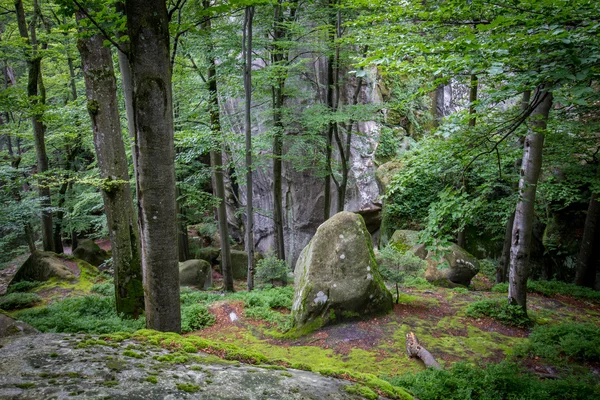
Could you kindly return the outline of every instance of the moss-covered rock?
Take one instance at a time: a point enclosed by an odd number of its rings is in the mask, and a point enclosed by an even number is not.
[[[85,261],[94,266],[98,266],[105,262],[109,257],[108,253],[97,245],[93,240],[88,239],[80,240],[77,248],[73,252],[73,256],[77,258]]]
[[[470,285],[471,280],[479,271],[480,265],[477,259],[461,247],[453,243],[449,247],[440,250],[441,255],[441,259],[438,259],[435,254],[429,253],[426,259],[428,266],[424,277],[429,281],[435,283],[445,282],[453,284],[458,284],[466,286]]]
[[[248,259],[248,253],[245,251],[235,250],[231,250],[231,257],[233,278],[241,280],[247,278]],[[257,261],[261,259],[262,255],[256,252],[254,259],[253,267],[256,267]],[[218,261],[221,262],[221,256],[219,256]]]
[[[8,337],[9,336],[24,335],[38,333],[38,331],[26,323],[14,319],[8,315],[0,311],[0,338]]]
[[[191,259],[181,264],[179,268],[179,278],[181,286],[194,286],[201,289],[205,289],[212,286],[212,267],[210,263],[204,260]]]
[[[363,315],[386,312],[392,308],[392,296],[386,288],[377,266],[372,249],[370,235],[361,216],[350,212],[341,212],[332,217],[318,228],[314,237],[302,251],[296,265],[296,289],[292,309],[293,328],[300,331],[305,326],[314,326],[315,320],[321,325],[333,319],[342,318],[350,313],[357,313]]]
[[[63,280],[74,280],[75,276],[67,266],[59,259],[55,253],[36,250],[30,256],[19,268],[10,283],[9,286],[14,283],[22,281],[37,281],[42,282],[54,277]]]
[[[221,253],[221,249],[213,247],[207,247],[203,248],[195,248],[191,251],[192,255],[195,259],[199,259],[204,260],[210,263],[211,265],[218,264],[218,260]]]

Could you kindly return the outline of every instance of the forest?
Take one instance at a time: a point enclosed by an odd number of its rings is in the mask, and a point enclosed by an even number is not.
[[[600,3],[590,0],[446,0],[442,2],[419,0],[0,0],[0,360],[0,399],[60,398],[353,399],[600,399]]]

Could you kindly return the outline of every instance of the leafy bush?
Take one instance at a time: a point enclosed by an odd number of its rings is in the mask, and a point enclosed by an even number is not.
[[[181,327],[182,333],[187,333],[192,331],[199,330],[212,325],[216,322],[216,318],[208,309],[205,305],[199,304],[193,304],[182,307],[181,312]]]
[[[275,325],[279,330],[285,331],[290,329],[292,321],[289,314],[283,314],[272,309],[268,307],[252,307],[245,309],[245,316],[252,319],[265,321]]]
[[[116,312],[114,297],[109,297],[94,295],[83,297],[75,297],[57,301],[40,309],[24,310],[16,313],[16,317],[31,325],[42,332],[68,332],[72,333],[83,332],[97,334],[103,334],[121,331],[126,332],[132,332],[145,327],[145,318],[140,318],[136,320],[126,319],[121,319]]]
[[[42,301],[42,299],[39,295],[32,293],[11,293],[4,296],[0,297],[0,309],[11,310],[31,307]]]
[[[600,327],[594,325],[589,323],[565,323],[560,325],[548,326],[540,326],[535,328],[530,336],[529,349],[533,354],[553,360],[557,360],[561,356],[565,356],[573,358],[580,361],[600,361]]]
[[[285,286],[287,287],[273,288],[261,290],[256,290],[246,294],[244,297],[245,305],[247,307],[258,307],[281,308],[291,309],[294,293],[294,288],[291,286]]]
[[[501,293],[507,293],[508,291],[508,283],[501,283],[494,285],[491,290],[492,292]]]
[[[411,277],[413,276],[405,278],[405,279],[402,286],[404,287],[411,288],[415,288],[423,290],[427,289],[431,289],[435,288],[435,286],[424,278],[422,277]]]
[[[531,324],[531,322],[524,310],[520,306],[507,304],[507,300],[503,299],[489,299],[471,303],[466,311],[466,315],[473,318],[479,318],[483,316],[488,316],[507,324],[521,327],[525,327]]]
[[[43,283],[42,282],[34,281],[21,281],[16,283],[9,286],[6,293],[7,294],[18,292],[26,292],[39,286]]]
[[[443,370],[429,369],[416,373],[412,373],[387,379],[391,384],[405,388],[417,398],[424,400],[435,400],[439,399],[452,400],[477,399],[496,400],[515,400],[519,399],[536,400],[550,400],[559,399],[582,400],[598,398],[600,391],[597,382],[591,375],[577,378],[573,376],[558,380],[540,380],[518,364],[504,361],[498,364],[474,365],[462,362],[456,363],[449,369]]]
[[[487,278],[492,281],[495,281],[496,275],[497,265],[497,261],[495,261],[488,259],[481,259],[480,261],[479,259],[480,267],[480,273],[484,275]]]
[[[277,258],[277,257],[271,254],[267,254],[264,259],[259,260],[257,263],[255,276],[256,280],[262,283],[269,283],[273,284],[276,280],[284,283],[287,281],[288,268],[286,262]]]

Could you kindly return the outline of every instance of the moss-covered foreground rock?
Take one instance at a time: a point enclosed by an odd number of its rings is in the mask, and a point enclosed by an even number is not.
[[[292,309],[293,326],[298,332],[307,327],[316,328],[332,319],[386,312],[392,309],[392,296],[386,288],[377,266],[371,245],[371,238],[361,216],[350,212],[341,212],[332,217],[318,228],[314,237],[301,253],[296,265],[296,289]]]
[[[351,382],[305,371],[290,369],[282,372],[281,368],[273,369],[231,362],[224,362],[213,356],[186,349],[175,352],[162,347],[168,340],[162,333],[141,330],[138,338],[134,335],[95,337],[81,335],[47,334],[25,336],[4,340],[0,349],[0,398],[21,398],[25,399],[58,398],[98,399],[119,398],[152,400],[169,398],[184,399],[304,399],[363,399],[361,395],[345,389]],[[186,339],[178,335],[172,335],[171,340]],[[409,395],[397,398],[410,399]],[[145,336],[147,341],[138,341]]]

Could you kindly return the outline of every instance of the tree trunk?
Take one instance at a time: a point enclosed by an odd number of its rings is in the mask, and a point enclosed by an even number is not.
[[[37,48],[36,29],[39,7],[34,7],[34,12],[33,19],[30,25],[31,29],[31,40],[27,30],[27,24],[23,7],[22,0],[15,0],[15,8],[20,36],[31,46],[31,53],[27,55],[28,77],[27,93],[34,112],[32,117],[32,121],[37,161],[37,173],[42,174],[48,171],[48,161],[45,143],[45,127],[42,121],[43,116],[39,109],[40,102],[38,98],[38,91],[39,79],[41,72],[41,57],[38,53]],[[42,210],[42,233],[43,249],[46,251],[55,251],[53,232],[53,222],[51,209],[51,196],[50,189],[46,184],[44,178],[39,178],[39,195],[41,199],[40,203]]]
[[[128,167],[122,136],[111,50],[103,45],[104,37],[98,33],[93,36],[79,39],[78,48],[81,55],[88,103],[88,111],[91,118],[98,164],[103,181],[102,190],[108,229],[110,237],[115,274],[116,311],[132,318],[140,317],[144,309],[144,297],[139,238],[129,182]],[[78,22],[86,18],[83,12],[77,11]]]
[[[506,226],[502,253],[499,262],[499,266],[496,272],[496,283],[502,283],[506,282],[508,274],[508,270],[510,262],[510,252],[512,240],[512,232],[514,223],[515,213],[513,212],[508,218]]]
[[[209,110],[211,131],[219,145],[210,151],[210,162],[212,171],[213,185],[213,194],[219,199],[219,203],[216,208],[221,246],[221,270],[223,275],[224,287],[225,291],[233,292],[234,290],[230,247],[226,205],[225,186],[222,155],[223,147],[223,141],[220,120],[220,112],[218,96],[218,89],[216,73],[216,63],[213,52],[212,31],[211,20],[207,18],[203,26],[209,38],[209,64],[207,74],[207,84],[209,92]],[[209,8],[210,2],[206,0],[202,3],[205,9]]]
[[[243,46],[244,64],[245,113],[246,165],[247,174],[246,177],[246,185],[247,203],[246,212],[247,216],[246,231],[246,244],[248,256],[248,270],[247,281],[248,291],[253,290],[254,284],[254,268],[253,264],[254,254],[254,243],[253,232],[254,228],[253,207],[252,158],[251,110],[252,68],[252,27],[254,12],[254,7],[250,6],[245,9]]]
[[[534,218],[534,209],[537,185],[541,168],[544,137],[549,112],[552,105],[552,94],[539,86],[534,97],[535,107],[530,117],[529,132],[524,142],[524,151],[519,184],[519,198],[517,202],[515,214],[510,255],[509,291],[508,296],[509,304],[518,305],[526,312],[527,281],[529,273],[529,258],[531,247],[532,230]]]
[[[176,187],[176,192],[178,215],[178,239],[177,243],[178,249],[178,258],[179,262],[183,262],[190,259],[189,242],[187,227],[184,208],[181,206],[180,195],[180,191],[178,187]]]
[[[333,121],[333,115],[330,115],[330,121],[328,124],[326,146],[326,163],[327,173],[325,178],[324,201],[324,221],[329,219],[331,212],[331,181],[334,179],[332,167],[332,152],[333,140],[336,127],[336,122]],[[335,106],[336,102],[335,95],[335,87],[337,83],[335,78],[337,70],[337,60],[335,51],[331,51],[327,59],[327,84],[326,101],[328,109],[331,114],[335,113]],[[336,14],[333,10],[337,0],[329,0],[328,5],[328,11],[330,18],[328,30],[328,36],[331,47],[336,47],[335,41],[336,33],[335,26],[337,25]]]
[[[600,205],[598,201],[598,193],[593,193],[589,203],[584,228],[583,236],[577,263],[577,268],[576,272],[575,283],[580,286],[586,286],[594,289],[596,277],[596,266],[594,262],[594,250],[600,249],[600,235],[597,228],[600,224]]]
[[[130,46],[129,59],[133,90],[132,100],[135,135],[135,152],[138,219],[141,243],[141,255],[144,279],[146,326],[155,330],[180,332],[181,324],[177,243],[177,214],[175,192],[174,142],[168,16],[165,2],[161,0],[128,0],[125,5]]]

